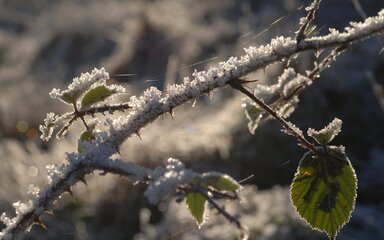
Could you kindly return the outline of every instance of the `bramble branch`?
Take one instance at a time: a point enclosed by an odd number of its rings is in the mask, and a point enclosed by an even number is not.
[[[282,37],[278,37],[271,40],[270,44],[258,47],[250,47],[245,50],[245,54],[239,58],[232,57],[225,62],[220,63],[218,67],[199,72],[193,73],[193,79],[185,78],[182,84],[169,86],[164,93],[151,86],[140,98],[134,97],[127,103],[127,107],[131,107],[131,111],[115,120],[109,122],[109,130],[97,136],[93,143],[93,148],[80,154],[76,153],[68,154],[67,158],[69,163],[58,168],[57,173],[53,178],[51,183],[36,198],[32,200],[27,210],[20,213],[12,219],[0,235],[0,239],[20,239],[24,233],[42,214],[51,209],[54,202],[65,192],[78,182],[83,180],[85,175],[94,171],[98,163],[109,161],[110,157],[118,151],[120,145],[128,138],[134,134],[138,134],[140,130],[154,121],[163,114],[171,112],[175,108],[204,94],[211,93],[214,89],[223,87],[248,74],[271,64],[291,57],[303,51],[345,46],[374,36],[384,32],[384,10],[381,10],[376,17],[367,18],[364,22],[351,24],[343,33],[332,29],[328,35],[313,37],[305,37],[299,42],[295,39]],[[110,169],[113,173],[126,174],[120,169]],[[302,140],[303,144],[315,151],[309,142]],[[108,171],[108,168],[102,169],[107,166],[99,165],[100,169]]]

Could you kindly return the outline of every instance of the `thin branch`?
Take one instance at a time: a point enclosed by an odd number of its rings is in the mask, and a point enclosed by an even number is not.
[[[239,91],[247,96],[257,103],[261,108],[269,114],[282,125],[284,129],[298,140],[301,144],[304,147],[315,153],[319,153],[315,146],[305,139],[305,137],[295,129],[284,119],[277,114],[277,113],[261,100],[257,98],[257,97],[247,90],[241,85],[241,81],[235,79],[227,83],[231,86],[231,87]]]
[[[242,231],[243,229],[243,228],[241,224],[238,219],[237,219],[226,211],[223,207],[219,206],[208,194],[205,190],[198,186],[192,190],[192,191],[197,192],[203,196],[208,201],[211,206],[219,212],[219,214],[223,215],[228,221],[236,225],[237,228]]]
[[[302,22],[302,23],[299,30],[297,31],[296,38],[297,43],[300,43],[305,37],[305,32],[307,29],[309,25],[315,18],[315,13],[319,8],[319,7],[321,0],[314,0],[308,8],[309,8],[309,10],[307,15],[305,18],[304,22]]]
[[[107,112],[111,114],[117,111],[119,111],[123,112],[123,111],[131,108],[128,103],[118,103],[120,104],[115,104],[107,105],[92,107],[85,109],[78,110],[71,113],[72,117],[67,121],[57,134],[57,136],[63,136],[68,130],[71,125],[80,117],[83,121],[84,116],[93,116],[98,113],[103,114],[104,116],[105,112]]]

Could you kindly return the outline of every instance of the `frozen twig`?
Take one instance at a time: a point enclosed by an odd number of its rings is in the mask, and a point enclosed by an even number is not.
[[[315,13],[319,8],[319,7],[321,0],[315,0],[311,3],[312,4],[305,9],[309,12],[305,18],[300,19],[300,29],[297,31],[296,38],[297,43],[300,43],[301,40],[305,38],[305,32],[307,29],[309,25],[315,18]]]

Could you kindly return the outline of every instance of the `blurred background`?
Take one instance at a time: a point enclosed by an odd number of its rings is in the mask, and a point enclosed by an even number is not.
[[[303,7],[311,1],[291,0],[220,0],[161,0],[157,1],[79,0],[54,1],[44,0],[0,0],[0,212],[13,213],[12,202],[29,200],[28,190],[30,185],[43,186],[47,182],[46,164],[65,164],[65,152],[76,152],[78,133],[82,126],[73,126],[68,136],[60,141],[53,139],[47,143],[40,141],[38,129],[48,111],[63,112],[70,110],[47,95],[53,87],[64,89],[75,77],[96,67],[105,67],[114,82],[127,86],[128,92],[122,99],[137,95],[150,86],[162,89],[168,84],[179,83],[196,69],[203,70],[231,57],[243,54],[243,48],[267,43],[274,36],[294,36],[299,18],[305,15]],[[142,131],[142,141],[134,137],[129,139],[121,149],[122,158],[149,167],[161,164],[169,157],[178,158],[191,168],[200,172],[213,170],[227,173],[239,180],[254,176],[244,182],[243,201],[239,204],[226,204],[228,211],[241,216],[240,221],[250,229],[251,239],[326,239],[325,235],[313,231],[300,220],[290,204],[288,188],[303,152],[294,139],[281,133],[279,125],[271,121],[259,128],[253,136],[249,133],[245,116],[240,106],[242,97],[228,88],[214,91],[211,97],[201,97],[192,107],[191,103],[176,109],[174,119],[167,115]],[[299,106],[289,119],[304,131],[309,127],[320,129],[336,117],[343,119],[343,130],[335,140],[335,144],[343,144],[359,178],[357,205],[350,222],[342,230],[338,239],[384,239],[384,103],[377,90],[384,86],[384,39],[377,37],[353,46],[323,73],[319,79],[301,95]],[[236,239],[237,230],[220,216],[213,212],[207,224],[198,229],[183,203],[179,204],[172,200],[152,207],[142,195],[144,187],[115,176],[99,176],[95,174],[87,178],[88,186],[75,185],[73,198],[66,193],[54,206],[54,216],[45,215],[42,219],[48,229],[34,226],[24,239]],[[323,0],[315,21],[318,34],[326,34],[329,28],[343,29],[351,21],[360,21],[366,16],[375,15],[384,5],[383,0]],[[251,74],[248,78],[271,84],[276,81],[286,63],[280,63]],[[304,53],[290,64],[303,73],[313,67],[314,53]]]

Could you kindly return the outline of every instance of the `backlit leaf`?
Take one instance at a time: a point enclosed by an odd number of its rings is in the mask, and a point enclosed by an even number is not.
[[[356,175],[349,160],[345,154],[343,147],[329,146],[323,153],[321,157],[317,156],[310,152],[306,153],[301,160],[290,190],[292,202],[300,216],[312,227],[328,234],[331,239],[335,239],[338,232],[349,220],[355,204],[357,183]]]
[[[202,225],[204,221],[204,217],[205,205],[206,200],[204,196],[198,193],[188,193],[186,197],[186,202],[189,209],[192,215],[195,219],[198,225],[200,226]]]
[[[224,176],[221,176],[209,178],[206,180],[204,180],[204,185],[210,186],[220,191],[230,191],[234,192],[238,190],[240,187],[240,185],[233,179],[227,175],[222,175]]]
[[[68,93],[64,93],[60,98],[65,102],[69,104],[72,104],[76,102],[76,97],[75,97]]]
[[[102,101],[116,92],[115,90],[112,90],[105,86],[101,85],[89,90],[84,96],[81,101],[81,102],[82,107],[87,107],[91,105]]]

